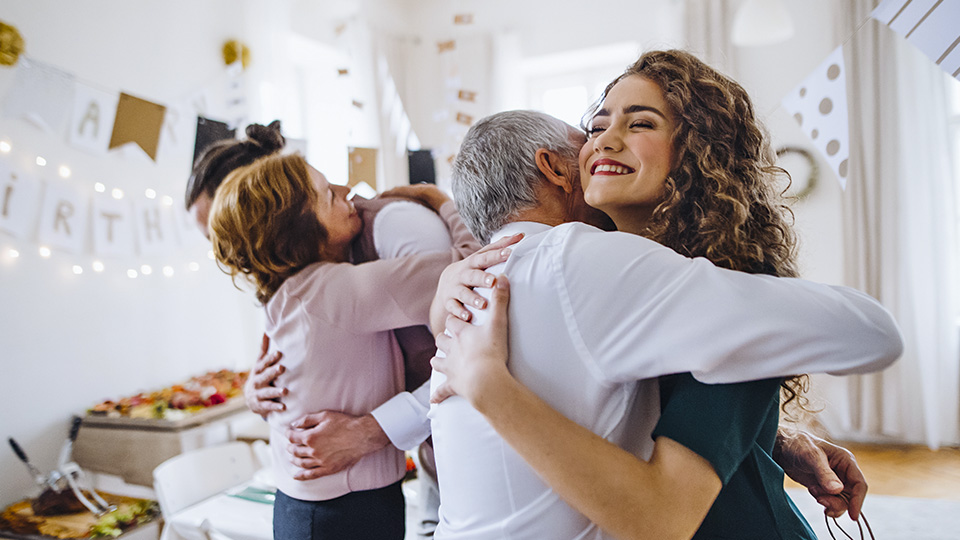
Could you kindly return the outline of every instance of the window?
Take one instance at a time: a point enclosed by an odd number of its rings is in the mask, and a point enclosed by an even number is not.
[[[583,114],[600,96],[607,84],[638,57],[639,46],[633,42],[595,48],[586,49],[527,59],[523,61],[522,71],[526,74],[526,91],[527,107],[550,114],[575,126],[579,126]],[[603,58],[603,63],[598,65],[597,58]]]
[[[951,114],[950,125],[952,149],[953,177],[954,182],[955,212],[957,220],[957,255],[960,259],[960,82],[955,79],[947,79],[948,90]],[[957,298],[957,305],[960,306],[960,298]],[[960,287],[957,287],[957,291],[960,296]],[[958,320],[960,320],[960,313],[958,313]]]

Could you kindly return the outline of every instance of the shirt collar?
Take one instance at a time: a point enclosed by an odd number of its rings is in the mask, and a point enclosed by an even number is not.
[[[536,234],[550,230],[552,226],[538,222],[522,221],[508,223],[491,235],[491,243],[496,241],[502,238],[520,233],[523,233],[526,238]]]

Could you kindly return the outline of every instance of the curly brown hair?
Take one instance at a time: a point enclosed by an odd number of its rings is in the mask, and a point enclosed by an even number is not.
[[[237,276],[242,276],[255,285],[257,299],[265,305],[285,280],[310,264],[327,259],[323,247],[329,235],[315,214],[319,196],[308,171],[308,165],[302,156],[296,154],[286,155],[273,154],[262,158],[229,174],[217,190],[210,212],[209,223],[214,254],[221,268],[233,278],[235,286]]]
[[[593,117],[612,88],[625,77],[640,76],[658,85],[676,121],[672,140],[675,155],[662,197],[641,234],[688,257],[704,257],[718,266],[734,270],[785,277],[796,277],[796,237],[792,229],[793,214],[783,201],[783,193],[777,186],[778,177],[790,175],[775,165],[775,155],[755,114],[751,100],[744,88],[685,50],[648,51],[607,86],[597,103],[584,117],[585,122]],[[786,406],[794,401],[804,410],[809,379],[805,374],[786,379],[782,384],[783,410],[790,416]]]

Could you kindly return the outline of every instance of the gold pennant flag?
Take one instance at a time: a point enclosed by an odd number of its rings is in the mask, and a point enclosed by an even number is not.
[[[349,74],[349,70],[346,68],[337,68],[338,76],[345,76]]]
[[[349,161],[349,174],[347,186],[352,188],[362,181],[372,186],[376,186],[377,182],[376,173],[377,149],[373,148],[351,147],[348,149]]]
[[[456,158],[456,154],[452,154],[448,156],[447,160],[446,160],[448,164],[452,166]]]
[[[362,102],[356,100],[352,100],[352,104],[355,108],[360,109],[362,110],[364,105]]]
[[[134,142],[145,151],[156,162],[158,144],[166,110],[165,106],[144,100],[121,92],[117,108],[113,131],[108,148],[112,149],[129,142]]]
[[[473,117],[467,114],[458,112],[456,116],[456,122],[469,126],[473,124]]]
[[[477,93],[473,91],[465,90],[459,90],[458,94],[458,98],[463,101],[475,102],[476,97]]]
[[[437,45],[439,54],[446,51],[450,51],[455,49],[455,40],[447,40],[449,41],[438,42]]]
[[[463,25],[473,24],[473,14],[459,14],[454,16],[454,24]]]

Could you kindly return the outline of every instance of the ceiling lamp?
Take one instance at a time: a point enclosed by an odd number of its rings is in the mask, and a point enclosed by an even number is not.
[[[733,24],[731,39],[736,46],[752,46],[767,45],[786,41],[794,35],[794,27],[787,9],[782,0],[745,0],[736,13]]]

